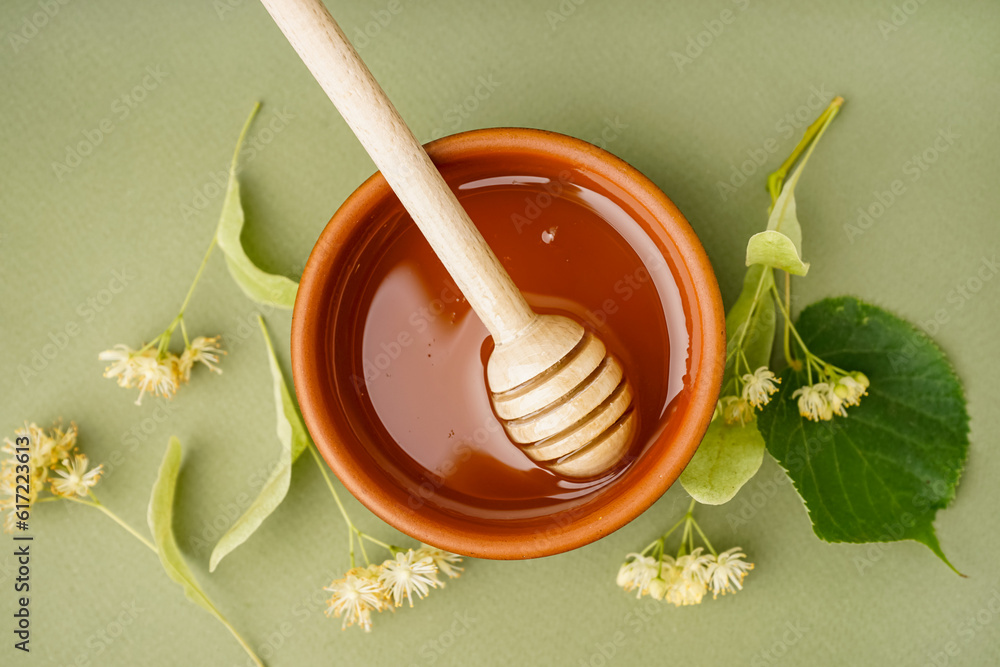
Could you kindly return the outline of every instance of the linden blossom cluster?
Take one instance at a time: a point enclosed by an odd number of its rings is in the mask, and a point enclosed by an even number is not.
[[[31,422],[16,431],[14,439],[6,438],[0,451],[7,456],[0,464],[0,512],[5,512],[3,532],[12,533],[20,521],[27,521],[32,506],[39,501],[82,498],[92,495],[91,488],[97,484],[103,472],[103,465],[90,469],[88,458],[78,452],[77,441],[78,430],[75,423],[65,430],[58,423],[48,431]],[[17,483],[27,476],[27,483]]]
[[[450,578],[457,578],[464,569],[457,564],[463,559],[459,556],[425,544],[417,549],[403,549],[380,540],[360,530],[351,518],[315,445],[310,442],[308,448],[319,469],[348,529],[348,546],[350,568],[343,578],[334,581],[324,589],[332,594],[325,613],[342,619],[342,629],[356,625],[370,633],[372,625],[372,613],[401,607],[404,597],[412,608],[414,595],[421,600],[428,595],[431,589],[444,587],[444,582],[438,578],[438,572]],[[391,556],[380,564],[372,563],[365,546],[366,542],[388,550]],[[356,540],[366,564],[362,567],[356,564],[354,546]]]
[[[712,592],[713,598],[743,589],[743,579],[754,566],[745,560],[746,556],[738,546],[717,554],[693,516],[694,500],[686,513],[671,529],[640,552],[628,554],[617,575],[617,585],[629,592],[635,590],[637,599],[645,595],[673,604],[678,607],[700,604],[708,591]],[[665,540],[682,525],[681,544],[675,557],[665,553]],[[694,547],[695,531],[699,535],[705,546]],[[710,553],[703,553],[706,546]]]
[[[192,368],[197,363],[203,363],[211,372],[222,373],[217,365],[220,355],[225,353],[217,347],[220,337],[198,337],[191,341],[185,340],[185,350],[179,355],[170,352],[164,344],[164,335],[167,343],[173,330],[169,330],[137,351],[121,343],[99,354],[99,360],[111,362],[105,371],[104,377],[115,378],[120,386],[126,388],[137,388],[141,391],[135,403],[139,406],[146,392],[156,396],[172,398],[181,384],[189,381]]]
[[[140,392],[135,404],[139,405],[147,393],[160,397],[172,398],[181,384],[189,382],[194,365],[200,363],[206,366],[210,371],[221,374],[218,364],[220,354],[226,354],[218,347],[221,336],[206,337],[202,336],[196,337],[193,341],[189,339],[184,318],[184,312],[217,242],[214,236],[177,314],[164,331],[151,341],[137,350],[125,344],[119,344],[99,354],[99,359],[110,363],[104,373],[104,377],[116,379],[118,385],[124,388],[138,388]],[[179,326],[186,346],[180,356],[170,351],[169,347],[175,331]]]
[[[0,451],[8,456],[0,464],[0,511],[7,512],[4,522],[4,531],[26,530],[31,508],[36,504],[64,500],[96,509],[119,525],[159,557],[166,568],[171,557],[158,540],[156,544],[132,527],[97,498],[93,490],[103,474],[103,464],[90,469],[88,457],[78,452],[77,442],[78,430],[75,422],[65,431],[58,423],[47,431],[30,422],[15,432],[15,439],[6,438]],[[218,611],[189,575],[178,571],[175,564],[169,564],[168,572],[173,580],[184,585],[189,598],[216,616],[240,643],[259,667],[264,665],[238,632]],[[155,485],[147,519],[156,540],[155,513],[163,513],[154,503],[157,495]],[[180,444],[176,442],[178,462]],[[26,475],[29,483],[23,483]]]
[[[843,370],[823,360],[811,352],[794,325],[790,312],[790,275],[805,275],[809,268],[800,258],[801,228],[796,216],[794,201],[794,189],[800,174],[819,140],[840,109],[844,99],[837,97],[808,129],[790,156],[767,180],[772,201],[767,230],[751,238],[747,250],[747,265],[760,269],[756,276],[748,270],[740,300],[752,296],[737,322],[727,322],[730,338],[727,354],[727,371],[716,414],[724,419],[727,424],[744,426],[755,420],[755,409],[762,409],[777,391],[781,381],[766,365],[756,366],[770,357],[770,342],[774,332],[775,307],[784,319],[784,354],[788,365],[796,371],[805,370],[808,382],[791,393],[791,398],[796,399],[800,415],[811,421],[830,421],[835,416],[847,417],[847,407],[859,405],[869,386],[869,379],[861,372]],[[762,252],[755,242],[765,236],[784,248],[782,252]],[[779,292],[773,277],[775,269],[785,270],[784,296]],[[759,345],[759,336],[767,343],[767,350],[750,351],[751,344]],[[791,343],[792,335],[804,359],[793,355]],[[798,161],[798,166],[786,184],[785,177]],[[735,305],[729,316],[739,311]]]
[[[862,372],[848,372],[830,365],[803,348],[806,353],[810,384],[798,388],[791,395],[796,400],[800,415],[812,421],[830,421],[835,416],[847,417],[847,407],[859,405],[861,397],[865,396],[870,385],[868,378]],[[777,385],[781,382],[767,367],[761,366],[753,372],[742,375],[737,381],[737,394],[720,398],[717,409],[728,424],[744,425],[754,419],[754,411],[769,403],[772,395],[778,391]],[[817,382],[811,383],[814,370],[817,374]]]
[[[737,377],[736,384],[737,394],[720,398],[717,408],[727,423],[744,425],[754,418],[754,408],[761,408],[771,401],[770,397],[779,390],[777,386],[781,381],[766,366],[758,367],[753,373],[747,373]]]
[[[847,417],[846,407],[859,405],[861,397],[868,394],[869,380],[863,373],[855,372],[850,374],[827,364],[820,372],[820,380],[814,384],[803,386],[793,392],[792,398],[798,398],[798,407],[800,415],[812,421],[830,421],[835,416]]]
[[[461,557],[424,544],[421,548],[404,551],[389,547],[394,556],[386,560],[381,565],[370,564],[365,567],[352,567],[342,579],[336,580],[323,590],[333,593],[325,613],[342,619],[342,630],[355,624],[370,633],[372,625],[371,612],[379,612],[401,606],[404,597],[412,608],[414,595],[421,599],[425,598],[433,588],[442,588],[445,584],[437,576],[439,572],[450,578],[458,578],[464,568],[458,566]]]

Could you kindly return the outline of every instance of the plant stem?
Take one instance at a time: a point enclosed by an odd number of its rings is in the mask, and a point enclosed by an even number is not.
[[[770,268],[765,268],[762,272],[746,319],[736,340],[736,344],[732,353],[727,354],[726,364],[728,365],[731,355],[742,349],[743,340],[745,339],[749,324],[752,319],[760,298],[762,292],[766,277],[771,270]]]
[[[791,354],[790,339],[791,322],[788,317],[784,317],[784,332],[783,339],[784,355],[789,366],[796,370],[801,370],[801,362],[793,358]],[[790,312],[790,275],[786,271],[785,276],[785,300],[783,313]]]
[[[667,531],[658,539],[662,540],[666,540],[681,524],[687,520],[689,515],[685,514]]]
[[[790,314],[777,291],[775,286],[774,291],[775,301],[777,302],[788,327],[808,359],[814,356],[809,352],[808,348],[802,340],[795,327],[791,323]]]
[[[190,346],[183,320],[183,316],[186,309],[211,255],[217,243],[217,237],[214,233],[212,239],[204,255],[200,265],[179,310],[178,314],[160,337],[161,354],[164,347],[169,345],[169,341],[178,323],[180,323],[186,346]],[[237,168],[240,150],[253,120],[260,107],[260,103],[256,102],[241,131],[231,163],[230,172],[230,178],[234,175]]]
[[[663,536],[652,542],[643,549],[640,553],[641,556],[645,556],[648,551],[656,546],[660,543],[665,539]],[[674,526],[679,525],[680,522]]]
[[[212,240],[204,255],[200,265],[177,314],[167,327],[161,334],[141,348],[138,352],[143,352],[155,344],[157,345],[157,358],[162,359],[169,348],[173,334],[179,323],[186,347],[190,347],[190,343],[183,318],[186,308],[203,273],[209,259],[218,241],[214,234]]]
[[[354,536],[358,536],[358,542],[366,562],[370,562],[363,544],[363,539],[385,548],[393,554],[400,550],[398,548],[371,536],[358,529],[350,518],[342,501],[331,480],[326,467],[314,443],[310,442],[308,448],[328,487],[349,530],[349,547],[351,567],[355,567],[354,544]]]
[[[372,564],[368,556],[365,548],[363,539],[359,539],[358,543],[363,557],[365,560],[366,566]]]
[[[351,568],[352,569],[356,567],[354,547],[354,530],[352,526],[348,524],[349,546],[349,556]]]
[[[93,492],[89,491],[90,501],[81,499],[71,496],[65,496],[65,499],[82,505],[93,507],[99,510],[135,537],[155,554],[159,555],[157,548],[150,540],[138,532],[112,511],[102,504]],[[213,614],[229,631],[258,667],[264,667],[263,663],[252,648],[206,596],[205,601],[211,606]]]
[[[689,540],[689,536],[691,529],[690,515],[686,515],[684,529],[682,533],[681,542],[677,555],[678,558],[690,552],[687,549],[687,544]]]
[[[692,522],[694,526],[701,538],[714,556],[718,555],[716,551],[709,540],[696,521],[692,519]]]
[[[741,348],[738,355],[737,360],[737,364],[735,368],[736,376],[740,378],[740,382],[737,383],[737,388],[739,388],[739,384],[743,382],[742,378],[739,373],[738,366],[738,362],[741,358],[746,369],[749,374],[753,374],[755,370],[751,367],[743,349]]]
[[[247,118],[239,136],[231,163],[230,172],[231,174],[235,174],[237,167],[240,150],[247,134],[250,126],[261,106],[259,101],[254,104],[254,106]]]
[[[251,647],[238,632],[235,627],[231,625],[225,617],[212,605],[215,614],[218,619],[230,632],[253,661],[258,667],[265,667],[264,664]]]
[[[382,541],[375,538],[366,533],[359,531],[357,531],[359,538],[366,540],[389,550],[394,553],[400,548]]]
[[[190,300],[195,288],[199,281],[210,257],[217,243],[217,237],[213,234],[212,240],[204,256],[193,281],[183,301],[176,320],[171,326],[176,326],[176,322],[181,319]]]
[[[186,328],[185,323],[183,317],[180,320],[180,325],[184,342],[185,342],[185,348],[190,348],[190,342]]]
[[[348,514],[330,478],[325,465],[314,443],[310,441],[308,448],[326,483],[334,498],[342,516],[350,529],[355,532],[360,534],[360,531],[355,527]]]
[[[157,550],[150,540],[138,532],[112,511],[102,504],[91,491],[90,494],[91,501],[84,500],[71,496],[64,496],[65,499],[75,503],[88,506],[93,507],[99,510],[132,535],[153,552],[157,554]]]

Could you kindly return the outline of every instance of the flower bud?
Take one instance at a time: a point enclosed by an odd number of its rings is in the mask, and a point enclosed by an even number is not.
[[[662,600],[667,590],[668,586],[667,582],[663,579],[659,577],[655,577],[649,584],[647,590],[652,597],[658,600]]]
[[[620,568],[616,580],[616,584],[620,587],[624,587],[631,579],[629,563],[623,563]]]

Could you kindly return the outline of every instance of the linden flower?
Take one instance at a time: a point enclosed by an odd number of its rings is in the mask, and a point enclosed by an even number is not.
[[[141,391],[135,404],[140,405],[145,394],[150,393],[156,396],[170,397],[177,391],[178,381],[176,356],[169,354],[163,359],[158,359],[158,350],[152,346],[140,351],[133,350],[122,343],[109,350],[99,353],[99,360],[112,362],[104,372],[104,377],[115,378],[119,386],[126,388],[138,387]]]
[[[835,387],[831,385],[825,397],[830,407],[831,415],[835,415],[844,417],[848,416],[846,408],[848,404],[845,402],[837,392]]]
[[[771,400],[770,396],[778,391],[777,385],[781,381],[766,366],[762,366],[751,374],[746,374],[741,377],[744,383],[742,398],[755,408],[761,408]]]
[[[681,575],[670,587],[666,594],[666,600],[678,607],[699,604],[701,603],[706,591],[705,583],[687,576]]]
[[[712,562],[714,557],[710,554],[702,554],[704,548],[698,547],[688,554],[678,557],[675,562],[675,566],[682,569],[681,575],[696,581],[703,582],[707,581],[707,567]]]
[[[650,556],[646,556],[636,553],[627,554],[625,563],[621,566],[616,581],[618,585],[628,592],[637,590],[637,598],[641,598],[643,594],[649,593],[648,586],[659,571],[659,566],[657,560]]]
[[[714,559],[711,555],[702,555],[702,548],[700,547],[688,554],[677,558],[669,569],[667,576],[668,587],[665,596],[666,601],[679,607],[700,604],[706,592],[706,576],[708,564]]]
[[[140,350],[135,350],[122,343],[99,354],[99,360],[110,362],[104,373],[105,377],[114,378],[122,388],[137,388],[141,391],[135,404],[140,405],[146,393],[165,398],[172,398],[181,384],[189,381],[192,369],[197,362],[205,365],[211,372],[222,373],[218,366],[219,354],[225,354],[218,346],[221,336],[207,337],[194,338],[180,356],[167,352],[161,355],[157,341]]]
[[[707,567],[707,581],[715,599],[719,594],[724,595],[729,592],[735,592],[742,589],[742,582],[747,573],[754,568],[753,564],[745,561],[746,556],[739,547],[735,547],[719,554]]]
[[[53,426],[51,435],[32,422],[15,431],[15,440],[6,437],[1,451],[9,456],[11,465],[16,465],[17,449],[26,445],[16,445],[16,438],[27,438],[28,464],[31,477],[31,487],[41,488],[48,478],[49,469],[69,456],[71,451],[75,449],[78,431],[75,423],[65,430],[58,424]]]
[[[99,360],[111,362],[103,374],[105,378],[115,378],[120,387],[131,387],[134,377],[135,365],[132,360],[138,352],[123,344],[117,344],[113,348],[99,353]]]
[[[657,600],[662,600],[669,588],[669,585],[666,580],[659,576],[657,576],[650,582],[647,588],[647,591],[650,596]]]
[[[804,386],[794,391],[791,398],[798,398],[798,407],[801,416],[813,421],[827,421],[833,418],[833,409],[829,401],[829,396],[831,389],[829,383],[821,382],[810,386]]]
[[[9,533],[14,532],[18,519],[16,515],[18,502],[22,505],[27,504],[29,511],[37,499],[39,486],[35,484],[30,484],[27,497],[22,493],[18,499],[17,478],[15,462],[9,460],[4,462],[0,472],[0,511],[5,513],[3,528],[4,532]],[[25,490],[22,484],[21,491]]]
[[[670,530],[645,548],[642,553],[630,553],[618,573],[617,584],[629,591],[639,587],[639,597],[647,593],[656,600],[663,600],[678,607],[701,604],[708,590],[713,591],[713,597],[742,589],[742,581],[754,565],[745,561],[746,556],[738,546],[717,554],[693,515],[696,502],[693,498],[687,512]],[[665,554],[666,540],[683,525],[677,558]],[[694,547],[696,535],[700,536],[704,546]],[[711,553],[704,553],[706,547]]]
[[[738,424],[743,425],[753,419],[754,415],[753,408],[748,401],[741,397],[731,396],[727,396],[720,399],[720,404],[724,420],[729,424]]]
[[[365,568],[356,568],[349,571],[343,579],[332,582],[331,586],[323,588],[333,594],[328,603],[329,605],[325,612],[327,616],[333,615],[342,619],[342,630],[356,624],[367,632],[371,632],[371,611],[380,611],[385,603],[384,590],[379,581],[371,577]]]
[[[869,379],[862,373],[855,373],[853,376],[847,375],[840,378],[834,388],[835,393],[846,405],[851,406],[859,405],[861,397],[867,394],[867,389],[869,385]]]
[[[221,336],[212,337],[196,337],[181,355],[178,362],[178,377],[185,382],[189,381],[191,371],[195,363],[202,363],[212,372],[221,374],[222,370],[218,368],[219,354],[226,353],[217,347]]]
[[[382,565],[382,570],[379,579],[396,606],[401,606],[404,596],[409,603],[409,607],[413,606],[413,593],[421,599],[425,598],[431,588],[440,587],[444,584],[437,579],[437,568],[430,556],[419,556],[412,548],[406,552],[397,553],[394,559],[386,560]]]
[[[8,456],[0,465],[0,512],[5,512],[4,531],[10,533],[16,529],[18,521],[17,512],[31,509],[48,481],[52,471],[65,477],[64,473],[58,468],[60,461],[67,461],[75,451],[78,432],[75,422],[64,430],[58,423],[47,431],[33,423],[16,430],[14,439],[6,438],[0,451]],[[27,466],[28,481],[26,493],[24,481],[25,470],[23,466]],[[27,453],[27,462],[17,458]],[[97,474],[86,479],[96,482]],[[81,475],[86,473],[86,463]]]
[[[461,557],[455,554],[424,544],[416,551],[417,558],[429,557],[440,572],[450,578],[458,578],[465,569],[456,564],[462,561]]]
[[[51,445],[47,452],[48,460],[47,465],[51,466],[59,461],[65,460],[76,447],[76,443],[78,434],[78,429],[76,423],[71,423],[69,428],[64,431],[60,425],[54,425],[51,430],[52,434],[50,438]],[[38,451],[41,457],[42,452]]]
[[[148,350],[153,354],[143,354],[132,357],[135,363],[134,374],[135,386],[141,390],[135,404],[140,406],[142,399],[146,393],[167,398],[172,397],[176,392],[178,387],[177,366],[172,354],[162,360],[157,359],[155,350]]]
[[[650,593],[659,599],[666,599],[666,601],[679,607],[700,604],[706,593],[710,569],[715,563],[715,556],[703,553],[703,548],[699,547],[687,554],[674,559],[664,555],[663,562],[665,566],[663,578],[664,586],[650,586]],[[660,587],[664,592],[660,594]]]
[[[62,478],[51,480],[52,494],[66,497],[74,495],[85,497],[89,494],[89,489],[98,482],[103,472],[103,465],[99,465],[95,468],[88,471],[88,460],[85,455],[77,454],[72,461],[66,459],[62,463],[65,469],[55,469],[55,473]]]

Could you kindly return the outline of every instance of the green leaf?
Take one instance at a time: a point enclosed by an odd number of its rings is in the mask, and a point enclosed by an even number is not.
[[[783,270],[794,275],[804,276],[808,272],[809,264],[802,261],[792,240],[783,233],[776,231],[766,231],[753,235],[749,240],[746,253],[746,266],[758,264]]]
[[[694,500],[702,504],[721,505],[732,499],[743,485],[751,479],[762,464],[765,444],[756,424],[756,420],[743,426],[736,424],[728,424],[720,417],[712,421],[700,446],[680,477],[681,484]]]
[[[745,483],[751,479],[761,465],[764,444],[755,425],[728,425],[720,418],[715,418],[711,424],[697,451],[681,476],[681,483],[691,496],[703,504],[722,504],[731,499]],[[775,306],[769,290],[773,283],[773,271],[761,265],[753,265],[746,272],[742,291],[727,315],[726,322],[728,346],[723,392],[729,392],[736,367],[737,347],[742,346],[748,364],[754,369],[769,364],[775,331]]]
[[[780,232],[790,239],[796,251],[797,255],[801,257],[802,232],[800,223],[797,218],[796,203],[794,195],[794,189],[800,177],[802,171],[812,151],[811,147],[784,186],[777,200],[775,201],[768,220],[767,230]]]
[[[147,515],[147,521],[159,559],[168,576],[182,587],[187,598],[210,613],[225,626],[245,650],[256,665],[264,665],[246,642],[218,610],[201,588],[180,551],[173,530],[173,512],[176,487],[182,456],[182,447],[177,437],[171,437],[152,490]]]
[[[809,159],[836,113],[835,109],[823,123],[815,137],[802,139],[811,141],[808,149],[788,180],[784,184],[778,197],[774,202],[768,221],[767,230],[780,232],[790,239],[796,251],[796,256],[802,258],[802,233],[801,226],[797,218],[796,204],[794,190]]]
[[[179,472],[182,455],[182,447],[177,437],[171,437],[156,480],[153,487],[148,509],[147,520],[161,562],[169,577],[183,588],[187,598],[213,614],[218,615],[217,611],[198,584],[182,555],[177,544],[173,531],[173,511],[176,483]]]
[[[277,435],[282,448],[278,463],[263,486],[258,496],[246,511],[221,538],[213,550],[210,561],[210,571],[214,571],[223,557],[247,540],[284,499],[290,485],[292,465],[309,444],[309,437],[285,382],[263,319],[258,317],[267,347],[277,414]]]
[[[746,272],[741,293],[726,317],[727,345],[727,378],[731,377],[736,357],[736,346],[741,344],[750,367],[755,369],[769,364],[775,332],[775,306],[769,290],[773,283],[773,271],[761,265],[753,265]],[[751,317],[750,311],[756,297],[757,304]]]
[[[250,114],[240,135],[230,167],[226,194],[216,233],[216,239],[225,256],[227,266],[234,280],[248,297],[257,302],[288,309],[293,307],[298,287],[298,283],[286,277],[267,273],[258,267],[246,254],[241,241],[241,235],[244,223],[244,214],[240,199],[240,188],[236,173],[241,146],[251,123],[260,105],[258,103]]]
[[[837,417],[827,422],[812,422],[800,417],[792,392],[807,382],[805,374],[788,369],[782,375],[780,391],[759,416],[759,426],[770,453],[783,465],[804,501],[817,536],[829,542],[885,542],[908,539],[925,544],[948,565],[932,524],[937,512],[947,506],[953,498],[968,452],[968,418],[962,386],[947,359],[931,339],[907,322],[879,308],[850,297],[823,300],[805,309],[798,318],[797,330],[812,353],[844,370],[865,372],[871,384],[860,405],[849,408],[847,417]]]

